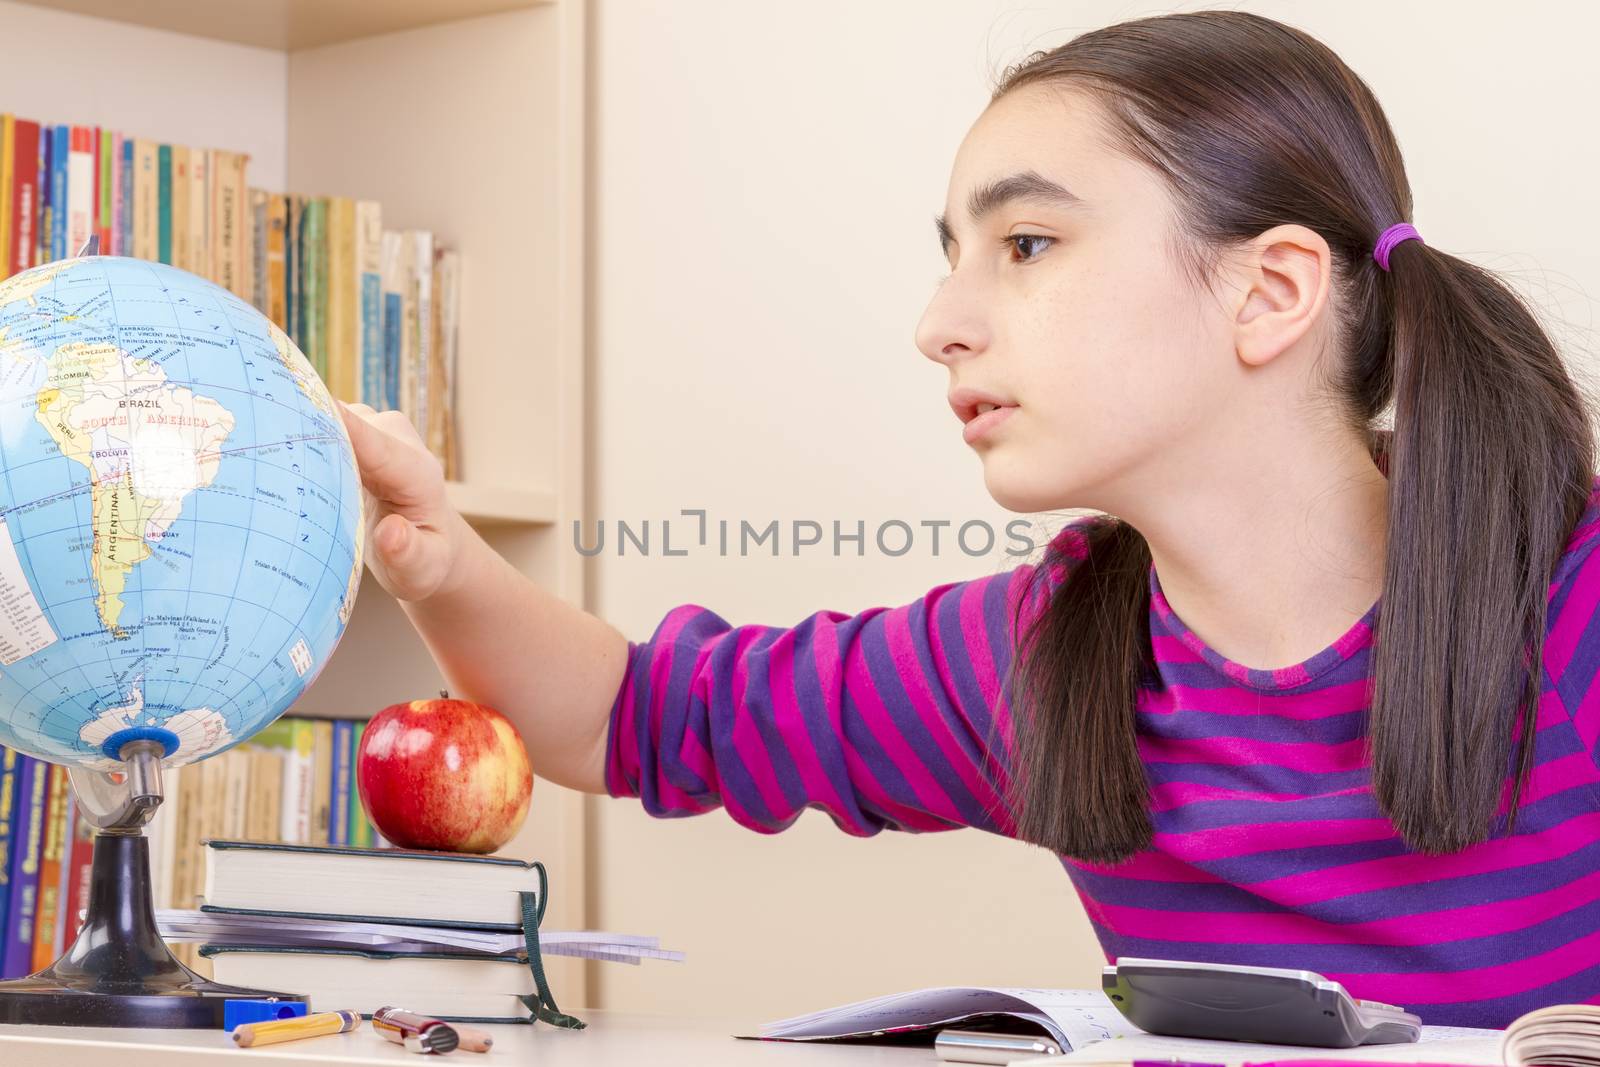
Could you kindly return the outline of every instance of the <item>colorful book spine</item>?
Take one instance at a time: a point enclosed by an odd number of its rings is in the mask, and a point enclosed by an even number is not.
[[[306,316],[306,334],[309,347],[305,352],[320,377],[327,382],[329,372],[327,326],[327,302],[326,281],[328,265],[328,252],[326,233],[327,197],[307,197],[305,205],[305,224],[303,229],[304,287],[302,301]]]
[[[39,206],[38,165],[40,127],[37,122],[17,118],[14,123],[13,175],[8,204],[11,220],[11,236],[10,257],[7,261],[5,274],[14,274],[35,265]]]
[[[413,278],[416,306],[415,316],[412,321],[416,332],[414,345],[415,363],[412,417],[420,439],[427,440],[433,400],[429,387],[429,376],[433,358],[433,241],[431,232],[420,230],[413,233],[415,261]]]
[[[350,843],[350,824],[352,764],[352,724],[347,720],[337,720],[332,723],[332,773],[329,836],[329,845],[345,845]]]
[[[134,143],[135,159],[133,257],[153,261],[159,254],[158,213],[159,178],[158,173],[158,147],[154,142],[137,138]]]
[[[94,191],[93,132],[91,128],[71,125],[68,129],[68,147],[63,191],[67,209],[64,233],[61,238],[59,258],[77,254],[93,231]]]
[[[0,192],[8,195],[13,186],[15,163],[15,117],[9,113],[0,115]],[[4,268],[3,273],[8,274],[12,256],[11,250],[12,234],[12,216],[8,198],[4,204],[5,210],[0,210],[0,267]]]
[[[117,139],[114,131],[102,128],[99,132],[98,149],[98,202],[99,208],[98,227],[101,254],[114,254],[115,197],[118,155],[116,149]]]
[[[367,816],[360,794],[357,770],[361,744],[367,725],[365,720],[354,720],[351,725],[350,754],[350,790],[348,843],[355,847],[367,848],[372,847],[372,825]]]
[[[353,202],[349,198],[334,196],[326,198],[325,235],[327,250],[327,272],[322,276],[326,295],[327,363],[326,382],[331,395],[347,403],[357,399],[352,388],[355,369],[355,322],[351,297],[356,281],[353,232]]]
[[[68,818],[67,807],[69,798],[67,769],[63,765],[48,765],[45,804],[43,816],[43,842],[39,867],[39,882],[32,943],[31,974],[47,967],[56,959],[56,935],[61,903],[62,874]]]
[[[18,789],[12,826],[11,889],[4,939],[4,950],[0,957],[0,974],[7,978],[27,976],[31,972],[33,934],[38,903],[40,866],[42,853],[48,764],[24,755],[21,761]]]
[[[62,951],[71,946],[83,926],[81,916],[88,903],[94,843],[94,827],[80,813],[74,801],[69,807],[72,822],[66,866],[66,892],[63,918]]]
[[[359,299],[360,364],[358,401],[382,411],[386,398],[381,261],[382,241],[382,219],[380,202],[362,199],[356,203],[356,250]]]
[[[70,253],[67,246],[71,205],[68,199],[68,182],[71,169],[71,126],[59,123],[53,129],[50,172],[51,192],[50,260],[58,260],[67,257]]]
[[[118,254],[124,256],[134,256],[134,229],[133,220],[135,204],[135,138],[118,135],[121,139],[121,175],[119,185],[119,193],[122,199],[118,244]]]
[[[333,723],[325,718],[311,721],[313,737],[313,778],[314,788],[311,821],[312,843],[318,845],[328,845],[331,825],[333,770]]]
[[[248,275],[252,304],[265,315],[269,312],[269,269],[268,265],[269,245],[269,194],[263,189],[250,189],[249,196],[252,261]]]
[[[157,258],[162,264],[174,264],[173,241],[173,163],[172,146],[168,144],[159,144],[157,150]]]
[[[295,194],[286,194],[285,278],[286,282],[286,316],[288,323],[285,331],[304,355],[307,350],[304,336],[303,285],[303,198]]]
[[[380,249],[380,264],[382,299],[384,386],[383,403],[372,405],[378,410],[400,410],[401,362],[403,354],[404,304],[400,261],[402,253],[402,236],[399,232],[387,231],[382,234]]]
[[[52,126],[41,126],[38,164],[39,199],[36,226],[36,250],[34,256],[36,265],[50,260],[52,241],[51,236],[53,217],[51,176],[54,150],[54,135]]]
[[[269,194],[267,243],[266,256],[268,317],[281,329],[288,333],[287,298],[288,292],[286,272],[287,268],[287,252],[286,245],[288,214],[288,198],[279,194]]]
[[[189,233],[191,221],[190,197],[192,189],[192,182],[190,177],[191,151],[187,146],[173,145],[172,150],[171,212],[172,250],[172,264],[181,269],[192,272],[190,261],[192,242]]]
[[[201,277],[212,278],[211,235],[211,186],[214,170],[214,152],[208,149],[196,148],[190,152],[189,170],[190,186],[188,197],[189,219],[188,232],[189,248],[187,269]]]
[[[9,918],[9,908],[12,868],[14,818],[20,763],[23,758],[13,749],[0,747],[0,922]],[[3,940],[0,940],[0,978],[7,977],[3,967]]]

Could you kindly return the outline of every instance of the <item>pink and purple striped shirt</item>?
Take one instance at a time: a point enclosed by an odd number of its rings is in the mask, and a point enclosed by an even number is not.
[[[1375,606],[1335,643],[1298,665],[1266,671],[1242,667],[1209,647],[1172,612],[1152,567],[1150,624],[1159,677],[1136,704],[1138,742],[1151,786],[1154,845],[1114,868],[1061,858],[1107,954],[1305,968],[1341,981],[1357,996],[1403,1005],[1430,1023],[1498,1027],[1540,1005],[1600,1000],[1600,685],[1593,684],[1600,669],[1600,482],[1553,576],[1533,769],[1514,836],[1499,835],[1454,854],[1429,857],[1409,850],[1375,806],[1364,745]],[[792,627],[729,624],[710,610],[690,603],[670,610],[647,642],[630,642],[627,671],[611,711],[605,786],[612,796],[637,796],[655,817],[687,816],[722,805],[736,822],[766,834],[785,829],[808,807],[821,809],[851,835],[973,827],[1011,836],[1002,804],[1011,733],[1002,687],[1011,657],[1011,611],[1036,563],[991,576],[941,585],[910,604],[849,614],[821,610]],[[1056,536],[1082,542],[1071,524]],[[1058,566],[1044,589],[1068,578]]]

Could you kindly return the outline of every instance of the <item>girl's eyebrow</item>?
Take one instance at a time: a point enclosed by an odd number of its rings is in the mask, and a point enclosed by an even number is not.
[[[967,212],[974,223],[981,221],[983,217],[1004,205],[1016,201],[1028,201],[1050,207],[1063,208],[1081,207],[1084,202],[1063,186],[1031,170],[1017,173],[975,187],[968,199]],[[935,215],[935,224],[942,252],[948,257],[948,248],[953,239],[952,232],[944,215]]]

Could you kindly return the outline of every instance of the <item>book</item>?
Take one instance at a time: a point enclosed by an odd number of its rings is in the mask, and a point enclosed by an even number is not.
[[[1331,1050],[1152,1035],[1131,1024],[1100,989],[1049,989],[1006,987],[937,987],[880,996],[763,1024],[756,1033],[733,1035],[750,1040],[881,1043],[930,1046],[941,1028],[990,1029],[1050,1037],[1064,1054],[1096,1045],[1094,1059],[1118,1062],[1174,1059],[1216,1064],[1239,1064],[1249,1061],[1311,1058],[1311,1053],[1334,1054],[1336,1059],[1394,1060],[1497,1064],[1500,1030],[1424,1025],[1419,1042]],[[1011,1060],[1011,1067],[1062,1061],[1056,1057]]]
[[[360,199],[355,205],[355,266],[358,281],[360,350],[357,395],[353,398],[380,411],[385,405],[386,394],[382,311],[383,301],[381,286],[382,215],[380,202]]]
[[[0,957],[0,975],[7,978],[22,977],[31,973],[34,928],[38,902],[40,866],[43,841],[43,825],[49,764],[24,755],[20,760],[17,794],[13,807],[9,905],[5,923],[3,953]]]
[[[0,747],[0,922],[4,922],[9,912],[13,826],[20,755],[13,749]],[[3,963],[3,939],[0,939],[0,963]],[[0,978],[5,975],[0,968]]]
[[[157,151],[157,259],[164,264],[174,264],[173,233],[173,185],[174,179],[172,145],[160,144]]]
[[[459,254],[452,250],[439,247],[434,250],[433,310],[432,317],[433,340],[428,371],[428,394],[430,398],[426,441],[429,448],[443,463],[446,479],[458,478],[453,400],[457,330],[457,300],[459,281]]]
[[[518,892],[538,890],[534,864],[511,858],[390,848],[376,849],[222,840],[206,841],[203,911],[222,910],[365,920],[409,925],[468,926],[515,931],[522,929]]]
[[[115,217],[114,202],[117,185],[117,166],[121,157],[116,151],[116,133],[109,129],[102,128],[98,130],[97,149],[97,231],[100,237],[100,247],[103,254],[115,254],[112,232]]]
[[[35,914],[31,968],[30,973],[47,968],[58,956],[58,922],[62,908],[62,876],[66,851],[66,835],[69,826],[68,807],[70,798],[67,768],[61,765],[50,765],[47,769],[43,823],[43,840],[40,863],[38,899]]]
[[[159,252],[158,213],[159,178],[157,173],[158,161],[158,146],[153,142],[141,138],[134,141],[133,211],[133,242],[131,254],[137,258],[155,260]]]
[[[15,160],[15,116],[9,113],[0,114],[0,192],[7,192],[13,187]],[[0,211],[0,264],[9,265],[11,261],[12,217],[10,210]]]
[[[329,844],[339,846],[351,844],[349,831],[350,821],[352,762],[353,751],[351,746],[352,724],[344,719],[332,723],[332,782],[329,821]]]
[[[509,1023],[528,1022],[528,1010],[521,998],[536,995],[534,976],[524,961],[509,957],[414,953],[397,954],[366,950],[313,947],[206,944],[198,952],[211,963],[214,980],[227,984],[308,995],[313,1005],[335,1005],[369,1016],[380,1007],[401,1004],[412,1010],[445,1020]]]
[[[5,202],[9,203],[11,219],[9,257],[4,265],[7,275],[27,269],[36,264],[37,223],[39,204],[39,161],[40,123],[17,118],[13,124],[13,147],[12,182]]]
[[[213,278],[211,250],[211,184],[213,172],[213,154],[209,149],[195,148],[190,152],[188,206],[189,218],[187,230],[189,246],[186,269],[202,277]]]
[[[358,402],[359,348],[359,278],[356,260],[356,232],[355,201],[350,197],[332,196],[327,198],[326,218],[327,272],[324,279],[327,296],[327,383],[330,393],[338,399],[351,403]]]
[[[50,210],[48,232],[49,259],[55,260],[65,258],[72,252],[67,246],[71,205],[69,201],[68,184],[71,168],[71,127],[66,124],[56,124],[51,131],[48,172],[50,193]]]
[[[95,827],[83,817],[75,803],[69,807],[73,815],[66,866],[66,896],[63,913],[62,951],[71,946],[83,926],[83,915],[88,903],[91,882]]]
[[[64,190],[68,207],[63,245],[66,255],[74,255],[93,232],[94,216],[94,148],[92,128],[80,125],[68,126],[68,154]]]
[[[413,396],[410,414],[419,437],[426,442],[428,438],[430,407],[434,400],[429,391],[433,346],[433,293],[434,245],[432,232],[419,230],[412,233],[412,248],[415,259],[411,278],[414,291],[415,313],[407,322],[414,334]]]
[[[1600,1006],[1592,1004],[1573,1004],[1546,1007],[1529,1012],[1517,1018],[1505,1029],[1500,1045],[1501,1061],[1509,1067],[1522,1067],[1533,1064],[1567,1064],[1590,1065],[1600,1062]]]

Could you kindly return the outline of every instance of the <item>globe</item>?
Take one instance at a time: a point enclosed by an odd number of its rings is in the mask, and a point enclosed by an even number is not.
[[[255,307],[214,283],[172,266],[125,257],[87,256],[47,263],[0,281],[0,744],[51,762],[109,771],[129,740],[158,741],[168,766],[188,764],[238,744],[283,713],[324,669],[348,623],[362,572],[363,496],[347,432],[320,377],[287,335]]]

